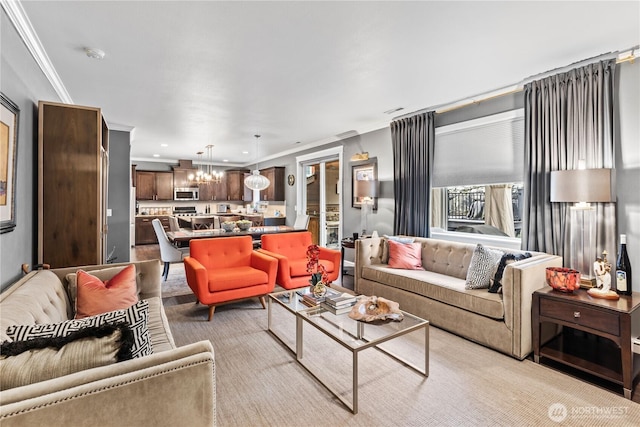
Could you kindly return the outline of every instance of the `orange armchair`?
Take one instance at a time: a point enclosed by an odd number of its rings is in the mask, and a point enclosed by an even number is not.
[[[261,236],[261,252],[278,259],[278,267],[276,283],[286,289],[300,288],[310,284],[311,275],[307,270],[307,262],[306,253],[308,248],[312,243],[312,237],[311,232],[305,231],[275,234],[265,234]],[[326,269],[329,283],[336,280],[339,274],[342,253],[338,250],[320,247],[319,261]]]
[[[198,301],[209,306],[209,321],[212,319],[216,305],[227,302],[255,297],[259,297],[261,304],[265,308],[264,296],[274,290],[278,261],[273,257],[254,251],[251,236],[237,236],[206,239],[190,240],[190,256],[184,258],[184,265],[188,285],[196,296]]]

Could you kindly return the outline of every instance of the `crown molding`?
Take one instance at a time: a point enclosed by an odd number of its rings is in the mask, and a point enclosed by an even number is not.
[[[72,99],[49,58],[26,13],[20,1],[16,0],[0,0],[0,3],[24,43],[34,59],[60,98],[61,101],[68,104],[73,104]]]

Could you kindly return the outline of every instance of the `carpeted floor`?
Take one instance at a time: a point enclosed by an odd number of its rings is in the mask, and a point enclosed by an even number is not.
[[[362,352],[360,358],[359,414],[354,415],[337,399],[295,361],[294,355],[267,331],[267,313],[255,299],[218,307],[211,322],[207,322],[207,307],[195,304],[195,299],[184,282],[180,290],[177,264],[172,266],[170,277],[172,283],[166,287],[173,294],[163,298],[174,338],[178,346],[205,339],[211,341],[215,349],[217,386],[217,418],[219,426],[331,426],[344,425],[367,426],[468,426],[519,426],[562,425],[571,426],[640,425],[640,404],[629,401],[618,395],[529,360],[518,361],[436,328],[430,327],[430,375],[427,379],[372,348]],[[308,326],[305,330],[305,359],[317,368],[322,376],[349,397],[351,354]],[[274,323],[280,332],[289,337],[294,337],[294,318],[283,311],[274,311]],[[410,338],[407,345],[421,345]],[[551,420],[556,415],[561,423]]]

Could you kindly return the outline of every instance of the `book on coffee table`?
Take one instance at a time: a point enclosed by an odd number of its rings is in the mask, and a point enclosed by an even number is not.
[[[348,313],[352,310],[353,305],[348,305],[336,308],[326,302],[326,301],[321,303],[320,304],[321,307],[335,315],[338,315]]]

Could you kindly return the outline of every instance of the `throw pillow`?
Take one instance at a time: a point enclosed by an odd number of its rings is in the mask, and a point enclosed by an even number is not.
[[[503,253],[502,251],[485,248],[482,244],[478,244],[473,252],[467,273],[465,285],[465,289],[476,289],[489,288],[491,284],[491,280],[494,276]]]
[[[103,281],[99,278],[82,270],[77,270],[77,288],[76,311],[75,318],[78,319],[112,311],[127,308],[138,302],[136,282],[136,274],[135,265],[129,265],[110,279]]]
[[[419,243],[400,243],[393,240],[388,240],[389,248],[389,260],[388,265],[392,268],[401,269],[422,270],[421,255],[422,245]]]
[[[40,337],[44,338],[58,336],[65,336],[86,327],[93,326],[98,326],[108,323],[112,323],[126,322],[129,326],[133,334],[134,340],[131,352],[133,358],[136,358],[152,354],[152,348],[148,328],[148,318],[149,304],[146,300],[142,300],[127,309],[114,311],[81,319],[76,319],[54,324],[18,325],[12,325],[7,328],[6,333],[12,340],[19,341],[32,339]]]
[[[388,263],[389,255],[389,241],[395,241],[401,243],[412,243],[415,241],[415,237],[401,236],[394,236],[384,235],[381,246],[382,249],[381,254],[381,261],[384,263]]]
[[[502,289],[502,283],[501,283],[506,265],[510,264],[517,261],[528,258],[532,256],[532,254],[528,252],[524,253],[517,254],[511,253],[507,253],[503,254],[498,265],[496,272],[490,287],[489,286],[488,292],[493,293],[500,293]]]
[[[0,347],[0,370],[2,374],[1,389],[5,390],[54,378],[91,368],[104,366],[132,358],[131,347],[133,343],[133,335],[127,324],[123,322],[116,324],[107,324],[95,327],[87,327],[71,333],[63,337],[38,338],[25,341],[5,341]]]
[[[114,266],[112,267],[103,268],[101,269],[91,270],[90,274],[98,278],[103,281],[110,279],[118,273],[122,271],[127,266]],[[70,273],[65,276],[67,284],[67,292],[69,296],[71,304],[75,307],[77,296],[77,274],[76,272]],[[138,283],[140,280],[140,274],[136,270],[136,279]],[[138,290],[140,285],[137,283]]]

